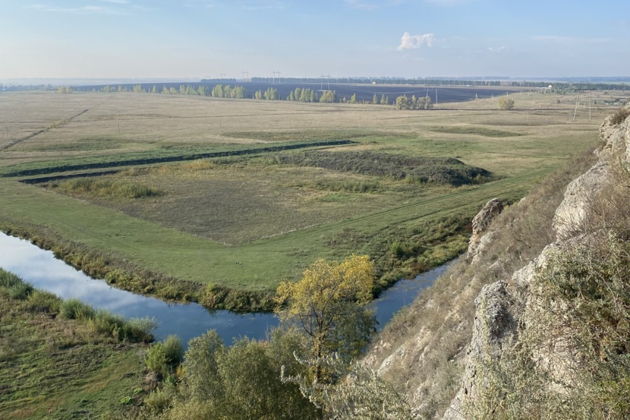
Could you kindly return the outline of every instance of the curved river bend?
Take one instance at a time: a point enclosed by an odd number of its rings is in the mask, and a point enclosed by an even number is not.
[[[278,324],[278,318],[272,313],[255,313],[241,314],[223,310],[209,311],[197,303],[169,303],[156,298],[136,294],[109,286],[105,281],[93,279],[54,257],[52,252],[41,249],[27,241],[0,233],[0,267],[17,275],[36,288],[48,291],[64,299],[75,298],[98,309],[103,309],[127,318],[153,318],[157,324],[154,334],[158,340],[172,334],[179,336],[183,343],[212,329],[216,330],[226,344],[230,344],[236,339],[243,337],[258,339],[265,338],[267,332]],[[446,269],[449,263],[424,273],[411,280],[401,280],[384,292],[372,303],[380,329],[389,321],[395,312],[412,302],[421,291],[432,284]]]

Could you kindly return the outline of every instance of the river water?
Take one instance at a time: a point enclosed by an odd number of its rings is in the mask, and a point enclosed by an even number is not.
[[[172,334],[179,336],[183,343],[212,329],[216,330],[226,344],[230,344],[236,339],[244,337],[259,339],[265,338],[268,331],[279,324],[279,319],[272,313],[255,313],[241,314],[223,310],[210,311],[195,303],[171,303],[155,298],[137,294],[111,287],[105,281],[91,278],[82,272],[55,258],[52,252],[41,249],[27,241],[0,233],[0,267],[15,274],[38,289],[45,290],[65,299],[76,298],[97,309],[103,309],[127,318],[153,318],[157,324],[154,334],[158,340]],[[380,330],[398,310],[412,302],[421,291],[432,284],[446,269],[448,263],[430,271],[421,274],[414,279],[399,281],[372,303]]]

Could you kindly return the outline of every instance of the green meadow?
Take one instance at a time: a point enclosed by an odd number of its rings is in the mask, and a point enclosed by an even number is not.
[[[78,93],[67,95],[48,93],[17,93],[0,95],[0,116],[9,128],[6,141],[14,143],[0,152],[0,228],[29,237],[48,237],[58,241],[68,241],[108,260],[111,267],[132,267],[165,276],[176,289],[178,281],[251,292],[271,292],[280,281],[297,279],[303,269],[317,258],[341,258],[353,253],[367,253],[376,260],[382,287],[401,276],[409,276],[455,256],[465,249],[470,219],[489,198],[500,197],[513,202],[564,161],[596,144],[598,123],[611,108],[597,104],[590,116],[581,108],[573,120],[575,97],[528,92],[512,95],[517,105],[513,111],[500,111],[494,98],[444,105],[429,111],[399,111],[390,106],[338,104],[318,104],[151,95]],[[87,108],[78,118],[67,118]],[[29,138],[36,129],[45,131]]]

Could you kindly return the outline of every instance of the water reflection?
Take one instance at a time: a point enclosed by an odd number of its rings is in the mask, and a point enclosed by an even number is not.
[[[168,303],[158,299],[136,294],[111,287],[104,280],[95,280],[54,257],[52,252],[43,250],[26,241],[0,233],[0,267],[17,275],[38,289],[46,290],[64,299],[76,298],[98,309],[104,309],[127,318],[151,317],[157,321],[156,338],[161,339],[171,334],[178,335],[184,343],[210,329],[215,329],[225,342],[229,344],[234,340],[244,336],[256,339],[264,338],[269,330],[277,325],[279,321],[275,315],[266,313],[239,314],[223,310],[209,311],[197,304]],[[419,292],[430,285],[448,267],[445,265],[420,275],[414,280],[401,280],[372,303],[380,328],[385,325],[396,311],[413,301]]]
[[[445,272],[452,262],[450,262],[431,270],[423,273],[412,279],[403,279],[398,281],[395,285],[388,289],[383,293],[372,303],[372,307],[374,308],[379,330],[381,330],[397,311],[413,302],[420,292],[433,284],[440,275]]]
[[[197,304],[168,303],[155,298],[139,295],[112,287],[102,280],[95,280],[54,257],[52,252],[43,250],[26,241],[0,233],[0,267],[17,275],[37,288],[49,291],[64,299],[76,298],[98,309],[104,309],[128,318],[139,317],[153,317],[157,323],[155,334],[159,340],[171,334],[177,334],[184,343],[210,329],[215,329],[227,344],[235,339],[245,336],[258,339],[265,337],[267,331],[278,324],[278,319],[272,314],[238,314],[227,311],[209,311]]]

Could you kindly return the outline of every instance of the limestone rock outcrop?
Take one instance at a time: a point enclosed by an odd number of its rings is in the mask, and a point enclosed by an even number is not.
[[[630,118],[620,125],[612,125],[609,117],[603,124],[600,131],[603,143],[596,152],[597,160],[587,171],[568,184],[562,201],[556,210],[552,225],[556,235],[556,241],[548,245],[537,257],[522,268],[514,272],[508,281],[509,287],[503,279],[485,286],[475,301],[476,311],[472,335],[464,360],[465,370],[458,393],[444,414],[444,419],[466,419],[466,406],[475,400],[488,384],[481,372],[488,369],[503,356],[502,352],[506,343],[513,343],[531,325],[537,322],[535,297],[529,292],[536,279],[537,274],[545,267],[553,254],[563,250],[572,249],[591,240],[598,232],[585,233],[590,223],[591,209],[598,199],[598,195],[612,180],[613,165],[630,165]],[[558,387],[576,380],[572,375],[578,362],[574,359],[571,348],[566,345],[560,333],[536,352],[536,359],[540,369],[545,372],[550,388]]]
[[[467,254],[467,259],[474,261],[476,256],[483,250],[492,239],[492,232],[487,232],[492,220],[504,210],[504,204],[502,200],[495,198],[488,201],[477,215],[472,219],[472,234],[469,243]]]
[[[588,228],[593,224],[593,209],[600,195],[614,179],[614,173],[620,165],[630,167],[630,117],[620,124],[613,124],[609,117],[600,127],[601,144],[595,153],[595,162],[566,185],[555,190],[553,205],[545,207],[545,238],[537,242],[537,247],[525,257],[522,249],[501,254],[500,250],[512,247],[511,240],[522,241],[524,237],[512,238],[510,231],[505,234],[500,229],[519,219],[507,219],[515,214],[531,214],[536,198],[527,197],[510,207],[511,212],[497,219],[504,206],[499,200],[490,200],[473,220],[473,231],[467,254],[436,282],[437,291],[425,294],[412,305],[408,313],[391,328],[396,331],[384,331],[363,361],[380,375],[397,383],[406,394],[413,407],[416,418],[471,419],[467,408],[489,385],[486,375],[493,365],[504,359],[506,351],[528,333],[527,325],[536,325],[540,309],[534,292],[541,272],[557,254],[583,245],[601,233]],[[554,336],[542,347],[534,352],[536,368],[544,371],[550,390],[571,383],[576,361],[572,352],[561,337]],[[521,227],[542,219],[525,217]],[[461,332],[459,341],[451,343],[453,332]],[[501,255],[511,255],[512,260],[508,263],[500,259]],[[447,395],[444,401],[432,397],[436,394]],[[519,235],[529,234],[521,229]]]

